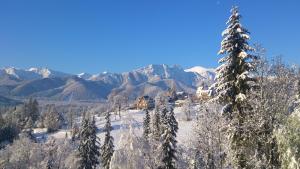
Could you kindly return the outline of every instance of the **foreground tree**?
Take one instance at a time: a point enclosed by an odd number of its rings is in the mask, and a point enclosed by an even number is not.
[[[80,142],[79,146],[78,151],[79,164],[78,165],[80,169],[95,169],[98,164],[99,164],[99,160],[100,154],[99,149],[100,144],[96,135],[97,128],[96,127],[94,117],[92,121],[88,118],[84,118],[82,122],[82,124],[80,134]]]
[[[228,25],[227,29],[222,33],[223,39],[219,53],[220,55],[225,54],[227,55],[219,61],[222,65],[217,68],[216,82],[213,86],[216,88],[217,98],[221,103],[225,105],[223,109],[223,114],[229,122],[228,131],[231,139],[230,144],[231,152],[234,166],[237,168],[247,168],[247,161],[251,155],[249,146],[249,129],[246,128],[246,124],[250,116],[249,111],[251,108],[247,101],[247,96],[248,92],[253,86],[254,79],[250,77],[253,69],[253,55],[248,54],[248,52],[253,50],[248,44],[247,40],[250,38],[248,34],[249,32],[241,25],[240,20],[241,16],[238,11],[238,7],[233,7],[231,11],[231,15],[227,23]]]
[[[261,168],[281,168],[280,155],[278,141],[276,137],[277,130],[286,124],[285,122],[290,113],[294,110],[297,104],[294,104],[296,91],[294,85],[296,81],[295,78],[295,71],[291,68],[283,63],[280,58],[276,58],[270,64],[261,56],[256,67],[257,69],[255,76],[257,77],[258,81],[258,89],[253,91],[250,100],[253,106],[252,106],[254,114],[252,120],[252,127],[256,134],[254,136],[256,147],[256,167]],[[248,125],[251,125],[249,122]]]
[[[110,118],[110,114],[111,113],[107,112],[105,117],[106,123],[104,127],[105,135],[104,143],[102,147],[101,148],[101,153],[102,165],[105,169],[109,169],[110,167],[110,162],[114,152],[114,146],[113,142],[114,140],[112,136],[111,137],[111,132],[112,128]]]
[[[196,141],[195,148],[197,149],[195,157],[196,168],[213,169],[222,169],[226,166],[225,162],[226,150],[226,138],[223,132],[224,126],[225,125],[224,121],[219,113],[221,107],[212,103],[208,103],[201,106],[197,119],[196,128],[195,127]]]
[[[2,150],[0,150],[0,168],[18,169],[25,168],[43,168],[41,164],[41,162],[43,159],[45,153],[43,152],[41,147],[39,143],[35,143],[29,138],[25,135],[21,134],[19,138],[14,141],[11,145],[9,145]]]
[[[276,137],[278,141],[279,146],[280,158],[279,158],[282,165],[282,168],[300,168],[300,150],[299,152],[300,144],[300,112],[299,108],[295,110],[292,115],[290,115],[285,124],[282,128],[277,131]]]

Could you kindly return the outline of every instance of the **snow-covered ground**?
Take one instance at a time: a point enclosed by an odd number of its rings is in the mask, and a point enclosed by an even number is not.
[[[111,133],[114,138],[115,147],[117,150],[122,133],[128,132],[128,124],[134,126],[136,136],[141,136],[143,132],[143,120],[145,113],[140,110],[130,110],[126,111],[121,111],[121,118],[113,113],[112,112],[111,118],[111,122],[113,129]],[[195,120],[195,118],[191,121],[184,120],[184,114],[180,107],[175,109],[175,114],[179,125],[179,129],[177,134],[177,138],[178,144],[184,146],[188,146],[191,142],[194,137],[194,133],[193,129]],[[37,138],[42,139],[46,139],[52,137],[56,139],[64,139],[66,136],[66,132],[68,137],[71,137],[70,130],[66,129],[62,129],[54,133],[47,135],[45,130],[39,129],[35,129],[34,134]],[[101,142],[104,140],[104,135],[103,128],[105,124],[104,116],[96,117],[96,124],[99,131],[97,135],[100,138]]]

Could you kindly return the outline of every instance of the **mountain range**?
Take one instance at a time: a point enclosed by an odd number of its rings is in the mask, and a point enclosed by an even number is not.
[[[188,93],[194,93],[197,88],[204,83],[212,83],[215,75],[214,69],[209,69],[198,66],[185,70],[178,65],[170,66],[163,64],[161,65],[149,65],[145,67],[127,72],[119,73],[113,73],[105,72],[94,75],[86,73],[74,74],[70,74],[57,71],[46,68],[39,68],[21,69],[10,67],[0,69],[0,92],[1,100],[8,100],[11,102],[12,98],[19,100],[30,97],[40,98],[52,100],[62,100],[66,101],[70,100],[87,101],[98,101],[105,100],[113,96],[120,95],[125,95],[132,99],[144,95],[148,95],[154,97],[157,93],[168,90],[170,88],[175,86],[177,91],[184,91]]]

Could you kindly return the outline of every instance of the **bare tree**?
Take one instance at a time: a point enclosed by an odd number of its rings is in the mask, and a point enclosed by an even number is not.
[[[209,169],[217,169],[215,168],[221,169],[225,167],[226,143],[226,138],[224,134],[224,129],[225,123],[221,115],[221,108],[217,105],[212,103],[203,104],[200,108],[197,119],[195,131],[196,135],[196,143],[195,147],[197,151],[196,152],[197,155],[195,161],[202,161],[200,168]]]
[[[128,105],[127,106],[128,102],[128,97],[123,95],[116,95],[114,96],[113,96],[109,99],[111,104],[112,104],[114,108],[113,107],[115,114],[115,115],[119,115],[119,118],[121,118],[121,110],[127,107]]]
[[[249,100],[252,105],[254,114],[253,115],[252,121],[248,122],[252,129],[252,142],[256,147],[256,159],[253,161],[255,166],[261,168],[280,168],[281,164],[280,163],[278,148],[278,143],[274,134],[284,122],[290,113],[291,105],[295,97],[295,70],[286,65],[282,62],[281,57],[277,57],[269,64],[264,57],[263,53],[259,53],[258,56],[262,56],[257,60],[256,73],[258,88],[253,90],[251,97]]]
[[[193,120],[192,119],[193,107],[193,103],[191,97],[188,97],[188,100],[187,98],[183,106],[183,108],[184,116],[185,114],[184,120],[189,121]]]

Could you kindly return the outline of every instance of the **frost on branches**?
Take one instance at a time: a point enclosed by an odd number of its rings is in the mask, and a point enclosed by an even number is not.
[[[136,136],[134,129],[135,128],[131,125],[130,124],[129,129],[124,129],[126,130],[121,136],[118,150],[116,150],[112,157],[110,167],[112,169],[134,169],[147,168],[145,165],[146,161],[145,154],[146,154],[144,148],[143,150],[144,144],[144,139],[141,137]]]
[[[227,144],[225,135],[222,132],[224,129],[225,124],[219,112],[220,108],[218,104],[209,103],[205,103],[199,108],[199,112],[197,118],[195,129],[196,141],[195,145],[196,151],[194,163],[195,168],[225,168],[226,164],[225,163],[226,151]]]
[[[278,141],[279,147],[281,164],[283,168],[300,168],[300,154],[299,150],[300,144],[300,111],[298,107],[293,113],[287,120],[286,125],[277,131],[276,137]]]

